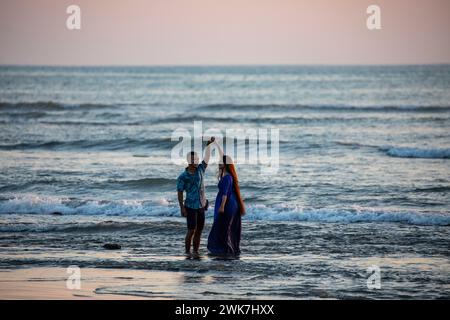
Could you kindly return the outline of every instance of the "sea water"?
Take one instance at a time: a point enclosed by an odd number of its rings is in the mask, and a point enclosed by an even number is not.
[[[78,266],[178,271],[187,279],[182,288],[167,288],[166,297],[183,298],[450,298],[450,65],[430,65],[426,66],[267,66],[129,67],[33,67],[1,66],[0,72],[0,268],[16,268],[26,266]],[[202,260],[187,260],[182,257],[185,222],[180,216],[176,195],[176,178],[185,168],[171,162],[171,150],[178,143],[170,138],[177,127],[192,130],[195,121],[201,121],[204,129],[215,128],[224,132],[227,128],[279,129],[279,169],[273,174],[262,174],[258,165],[238,164],[240,183],[248,214],[243,218],[242,253],[238,259],[216,259],[206,255],[206,238],[212,223],[213,210],[208,210],[202,245]],[[216,163],[207,168],[205,181],[207,197],[213,204],[217,190],[217,167]],[[106,288],[105,292],[153,296],[152,289],[135,286],[130,288]],[[367,284],[369,266],[380,267],[381,289],[372,289]],[[105,251],[102,246],[109,242],[119,243],[123,249],[115,252]]]

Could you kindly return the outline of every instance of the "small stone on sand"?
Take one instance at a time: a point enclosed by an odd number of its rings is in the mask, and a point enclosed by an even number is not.
[[[108,250],[117,250],[121,249],[121,246],[118,244],[114,244],[106,243],[108,244],[104,244],[103,247],[104,248]]]

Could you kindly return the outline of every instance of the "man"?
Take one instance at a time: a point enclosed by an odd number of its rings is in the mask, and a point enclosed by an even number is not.
[[[183,173],[181,173],[177,180],[177,184],[178,200],[182,217],[187,217],[187,233],[185,239],[185,250],[187,257],[198,258],[201,235],[204,226],[207,201],[205,197],[203,178],[211,155],[211,144],[214,140],[213,136],[207,145],[204,158],[201,164],[199,164],[199,158],[196,152],[192,151],[188,153],[187,158],[188,166]],[[183,192],[186,191],[186,198],[183,202]],[[191,255],[191,242],[193,245],[193,255]]]

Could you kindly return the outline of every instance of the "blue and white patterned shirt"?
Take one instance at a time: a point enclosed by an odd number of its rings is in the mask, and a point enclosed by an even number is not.
[[[177,180],[177,191],[181,192],[186,191],[186,197],[184,205],[189,208],[193,209],[197,209],[205,207],[206,202],[203,179],[204,175],[207,165],[203,160],[202,163],[198,165],[194,173],[190,173],[187,169],[182,173],[180,175]]]

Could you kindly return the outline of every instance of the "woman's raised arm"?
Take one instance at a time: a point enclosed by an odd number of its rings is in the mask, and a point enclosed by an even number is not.
[[[215,140],[212,142],[214,142],[219,152],[220,161],[223,161],[223,158],[224,154],[222,149],[219,143]]]

